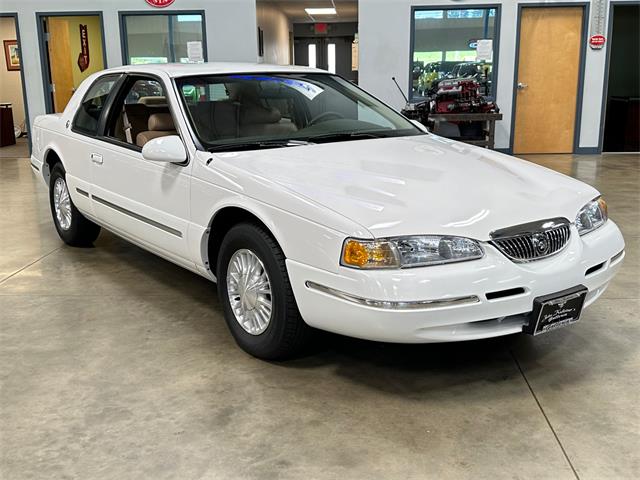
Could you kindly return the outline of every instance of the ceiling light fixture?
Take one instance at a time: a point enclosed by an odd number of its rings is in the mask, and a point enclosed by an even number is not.
[[[305,8],[305,12],[310,16],[317,15],[336,15],[337,13],[336,9],[332,7],[328,7],[330,8]]]

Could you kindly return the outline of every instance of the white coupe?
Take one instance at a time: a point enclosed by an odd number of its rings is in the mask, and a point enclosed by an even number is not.
[[[76,247],[93,243],[101,226],[158,255],[216,282],[229,329],[242,349],[262,359],[284,358],[299,353],[316,328],[371,340],[411,343],[470,340],[524,332],[534,336],[576,322],[582,310],[601,295],[624,260],[624,242],[618,227],[608,218],[606,205],[598,191],[588,185],[523,160],[435,136],[344,79],[316,69],[246,64],[213,64],[128,66],[103,71],[88,78],[76,92],[63,113],[36,118],[31,166],[49,188],[52,217],[61,240]]]

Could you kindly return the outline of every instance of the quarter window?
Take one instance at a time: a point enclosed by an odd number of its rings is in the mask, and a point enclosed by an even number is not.
[[[120,77],[112,75],[99,78],[89,89],[77,111],[74,121],[74,130],[89,135],[96,135],[99,121],[102,111],[112,89],[115,84]]]

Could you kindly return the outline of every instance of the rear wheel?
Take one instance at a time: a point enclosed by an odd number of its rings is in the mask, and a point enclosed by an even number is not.
[[[290,284],[286,268],[284,254],[270,234],[257,224],[243,223],[231,228],[222,241],[217,266],[218,292],[224,311],[225,319],[231,332],[239,346],[248,353],[259,358],[271,360],[288,358],[302,352],[311,336],[312,329],[301,318]]]
[[[66,173],[62,164],[58,163],[53,168],[51,172],[49,193],[51,210],[54,223],[57,231],[61,239],[67,244],[73,246],[90,246],[96,239],[100,232],[100,227],[83,216],[77,209],[72,201],[66,181]]]

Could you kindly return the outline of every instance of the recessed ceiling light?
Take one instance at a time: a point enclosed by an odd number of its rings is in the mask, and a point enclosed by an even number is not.
[[[337,13],[335,8],[331,7],[327,8],[305,8],[306,13],[309,15],[336,15]]]

